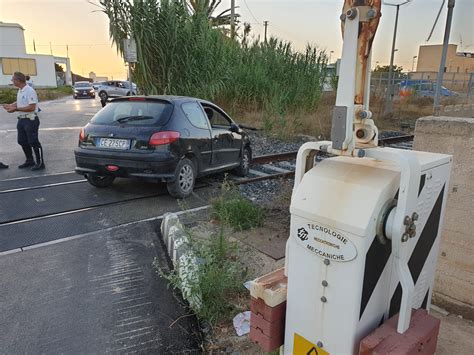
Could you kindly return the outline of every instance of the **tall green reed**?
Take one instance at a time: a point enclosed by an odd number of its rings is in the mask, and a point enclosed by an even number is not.
[[[236,107],[262,111],[276,120],[274,125],[281,126],[285,124],[285,117],[289,114],[314,111],[319,101],[326,72],[327,57],[324,51],[310,45],[301,53],[294,50],[290,43],[272,37],[266,42],[257,41],[240,43],[230,39],[218,28],[213,28],[206,9],[191,12],[185,0],[100,0],[102,10],[107,14],[110,24],[110,35],[119,52],[123,53],[122,38],[135,38],[137,42],[138,62],[133,67],[133,79],[146,94],[188,95],[217,101],[226,107]]]

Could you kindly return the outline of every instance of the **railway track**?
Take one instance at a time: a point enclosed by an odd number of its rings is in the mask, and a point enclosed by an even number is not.
[[[296,159],[298,151],[292,151],[290,152],[279,153],[259,156],[253,158],[251,163],[250,176],[243,178],[232,177],[232,180],[237,184],[243,184],[256,182],[264,180],[293,177],[295,164],[289,164],[288,162],[297,160]],[[403,149],[411,149],[414,136],[410,134],[408,135],[403,135],[384,137],[379,139],[379,146],[387,147],[391,147]],[[287,162],[284,167],[278,165],[277,162]]]
[[[89,185],[86,180],[71,171],[54,174],[10,179],[0,181],[0,253],[10,250],[69,237],[158,216],[166,212],[182,210],[182,205],[168,195],[164,184],[144,183],[121,179],[109,189],[97,189]],[[236,184],[248,184],[264,180],[283,178],[290,178],[294,173],[297,151],[257,156],[252,160],[249,177],[241,178],[230,175],[229,180]],[[208,204],[209,198],[217,185],[223,180],[221,175],[198,179],[195,189],[196,193],[186,201],[186,208],[196,208]],[[383,145],[404,144],[414,138],[411,136],[382,139]]]

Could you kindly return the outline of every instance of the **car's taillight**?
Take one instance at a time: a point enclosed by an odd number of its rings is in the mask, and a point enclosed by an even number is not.
[[[80,132],[79,139],[80,142],[84,142],[86,138],[85,131],[84,133],[84,128],[82,128]]]
[[[161,131],[163,132],[154,133],[151,137],[149,141],[150,146],[155,146],[160,145],[169,144],[179,139],[180,137],[180,133],[175,131]]]
[[[132,97],[128,98],[128,101],[146,101],[146,99],[142,97]]]

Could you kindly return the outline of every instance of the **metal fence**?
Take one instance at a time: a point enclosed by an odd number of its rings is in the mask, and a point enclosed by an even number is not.
[[[459,94],[469,96],[474,96],[474,73],[444,73],[443,78],[443,86]],[[394,94],[397,95],[398,91],[397,89],[402,81],[407,80],[423,80],[430,81],[434,83],[436,82],[437,74],[436,72],[410,72],[408,73],[393,73],[393,77],[392,82],[394,86]],[[371,81],[371,93],[380,96],[385,95],[388,87],[388,80],[389,72],[372,72]]]

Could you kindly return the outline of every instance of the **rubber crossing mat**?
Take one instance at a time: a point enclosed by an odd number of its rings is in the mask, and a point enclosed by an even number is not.
[[[64,173],[52,175],[34,176],[35,177],[17,178],[9,179],[0,181],[0,198],[2,197],[1,195],[7,191],[19,189],[24,189],[34,187],[38,187],[58,183],[62,183],[81,180],[84,182],[87,182],[85,178],[73,172],[67,172],[69,173]]]
[[[62,185],[39,189],[27,190],[0,194],[0,225],[11,222],[32,218],[97,206],[113,204],[122,201],[132,200],[155,195],[164,194],[166,190],[164,184],[157,184],[138,182],[124,179],[113,184],[111,187],[102,189],[96,188],[87,183],[81,184]]]
[[[98,207],[72,213],[29,220],[0,225],[0,252],[21,248],[28,246],[105,229],[115,226],[160,216],[167,212],[177,212],[183,210],[183,203],[169,196],[165,191],[161,195],[137,200],[123,202],[112,205]],[[187,199],[185,203],[187,209],[207,205],[207,189],[201,189],[199,193]]]

